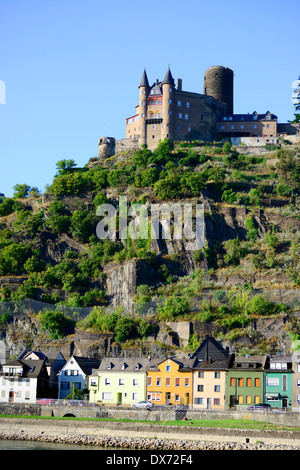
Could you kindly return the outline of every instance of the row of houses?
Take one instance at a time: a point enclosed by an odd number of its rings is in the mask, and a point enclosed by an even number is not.
[[[300,411],[300,358],[296,354],[290,355],[238,356],[231,353],[212,337],[206,337],[194,354],[155,358],[120,358],[104,358],[99,361],[72,355],[67,361],[60,353],[54,361],[49,361],[42,353],[28,352],[16,360],[9,361],[2,365],[0,375],[0,403],[34,403],[41,398],[62,398],[70,397],[75,389],[84,390],[88,394],[90,403],[101,405],[131,405],[143,400],[150,400],[153,404],[165,406],[171,405],[186,406],[196,409],[245,409],[260,403],[268,404],[273,408],[295,411]]]
[[[265,403],[274,408],[290,410],[300,410],[300,362],[292,362],[292,355],[260,356],[238,356],[231,354],[211,337],[207,337],[194,354],[189,356],[169,357],[154,359],[116,359],[106,358],[102,360],[99,368],[89,378],[90,401],[99,404],[131,404],[141,400],[146,400],[158,405],[182,405],[198,409],[226,409],[235,408],[246,409],[257,404]]]

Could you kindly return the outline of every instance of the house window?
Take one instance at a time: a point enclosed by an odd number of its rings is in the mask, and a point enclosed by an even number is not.
[[[199,371],[198,374],[198,378],[204,378],[204,371]]]
[[[105,385],[111,386],[109,385],[111,385],[110,380],[110,378],[105,378]]]
[[[175,394],[175,402],[179,402],[180,400],[180,396],[177,394]]]
[[[247,387],[251,387],[251,378],[247,378],[246,381],[246,385]]]
[[[235,385],[235,378],[231,378],[230,381],[230,386],[234,387]]]
[[[243,395],[239,395],[238,398],[238,402],[239,404],[243,404]]]
[[[220,372],[214,372],[214,378],[220,378]]]
[[[133,393],[132,395],[132,399],[133,401],[137,401],[138,399],[138,393]]]
[[[138,379],[133,379],[133,386],[138,386]]]
[[[215,385],[214,388],[214,392],[220,392],[220,385]]]
[[[62,382],[61,385],[61,389],[64,390],[68,390],[69,388],[70,383],[68,382]]]
[[[190,382],[189,378],[185,377],[187,378],[184,378],[184,386],[187,387],[188,387]]]
[[[246,396],[246,402],[247,404],[251,404],[251,396],[247,395],[249,396]]]
[[[204,403],[204,398],[196,398],[196,404],[203,405]]]
[[[175,387],[179,387],[180,385],[180,378],[175,378]]]
[[[112,398],[112,392],[103,392],[102,395],[102,400],[112,400],[113,396]]]
[[[260,385],[260,379],[259,378],[255,378],[255,387],[259,387]]]
[[[214,398],[213,402],[214,406],[220,406],[220,398]]]
[[[166,379],[166,386],[171,386],[171,379],[172,378],[168,377]]]
[[[120,380],[119,378],[119,386],[124,386],[125,385],[124,380],[122,377]]]
[[[238,381],[238,386],[241,387],[243,386],[243,378],[239,378]]]
[[[166,371],[169,372],[170,372],[171,368],[171,366],[169,365],[166,366]]]
[[[202,384],[203,385],[198,385],[197,388],[198,393],[199,392],[203,392],[204,390],[204,385]]]
[[[161,377],[157,377],[156,382],[156,386],[161,386]]]

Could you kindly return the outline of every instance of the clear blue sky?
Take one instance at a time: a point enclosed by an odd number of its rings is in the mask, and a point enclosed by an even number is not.
[[[121,138],[125,137],[125,118],[134,115],[138,99],[138,88],[144,67],[152,84],[156,78],[163,79],[169,64],[174,78],[183,78],[183,89],[203,93],[203,74],[211,65],[222,65],[234,69],[234,112],[239,113],[272,111],[282,123],[293,118],[294,109],[291,99],[292,91],[291,84],[300,74],[299,51],[299,0],[232,1],[166,0],[162,2],[80,0],[0,0],[0,80],[6,84],[6,104],[0,104],[0,158],[1,164],[0,191],[9,197],[13,195],[13,185],[23,183],[38,187],[43,193],[46,185],[51,183],[56,170],[56,162],[62,159],[74,159],[79,167],[85,165],[91,157],[97,156],[98,138],[105,135]]]

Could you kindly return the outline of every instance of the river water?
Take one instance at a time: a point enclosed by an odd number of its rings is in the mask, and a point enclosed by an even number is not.
[[[3,450],[8,450],[12,451],[17,450],[56,450],[54,451],[61,450],[108,450],[107,448],[99,446],[86,445],[66,444],[49,443],[45,442],[32,441],[12,440],[0,439],[0,452]],[[109,450],[113,450],[113,448],[109,448]]]

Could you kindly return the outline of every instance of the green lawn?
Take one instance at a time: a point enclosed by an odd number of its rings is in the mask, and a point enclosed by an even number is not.
[[[39,419],[64,420],[85,421],[133,422],[136,422],[154,425],[179,426],[207,427],[216,428],[244,429],[265,430],[277,430],[300,431],[300,427],[291,426],[287,426],[260,421],[258,421],[247,419],[230,419],[224,420],[220,419],[216,420],[175,420],[157,421],[141,420],[119,419],[97,418],[85,418],[63,417],[32,416],[24,415],[0,415],[0,418]]]

